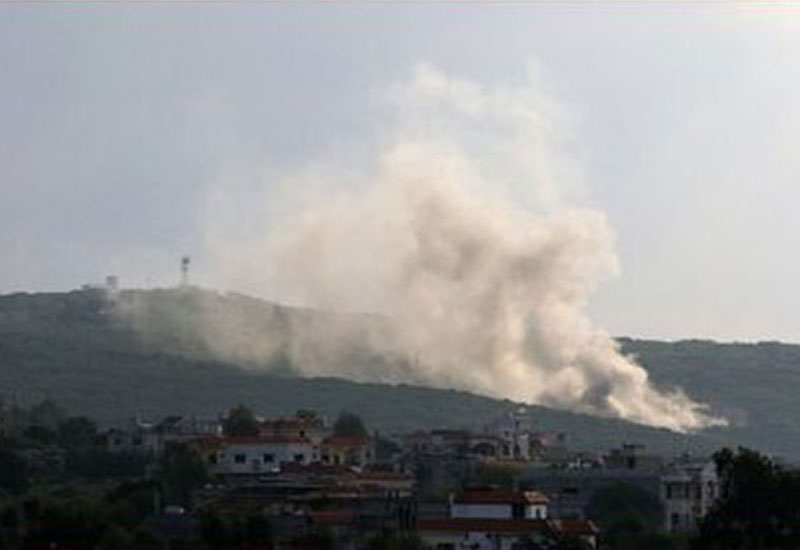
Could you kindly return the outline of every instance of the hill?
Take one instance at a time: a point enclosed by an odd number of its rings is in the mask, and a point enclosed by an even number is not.
[[[245,403],[264,415],[289,414],[299,408],[312,408],[331,416],[346,408],[365,417],[373,428],[388,430],[439,427],[476,427],[519,406],[515,403],[457,391],[402,384],[377,384],[330,378],[297,378],[292,351],[305,343],[296,341],[298,323],[330,328],[340,316],[281,306],[239,295],[186,289],[182,290],[122,291],[111,301],[102,290],[0,296],[0,390],[6,399],[26,403],[48,396],[74,412],[89,415],[105,425],[120,424],[136,414],[152,418],[174,413],[210,416],[222,413],[235,403]],[[705,401],[734,420],[734,427],[688,436],[618,421],[538,407],[527,408],[542,430],[568,433],[573,447],[600,449],[635,440],[659,452],[707,451],[725,444],[744,444],[792,456],[800,456],[800,441],[794,421],[800,408],[791,397],[800,368],[800,347],[783,344],[722,344],[694,341],[672,343],[621,339],[625,352],[636,354],[660,386],[683,386],[692,397]],[[345,358],[350,363],[388,360],[370,355],[367,349],[355,349]],[[368,336],[381,320],[363,315],[357,322]],[[218,321],[210,338],[206,329],[210,318]],[[401,373],[403,364],[392,365]]]

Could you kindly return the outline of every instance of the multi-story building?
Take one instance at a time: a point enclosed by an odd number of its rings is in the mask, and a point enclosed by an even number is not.
[[[309,439],[301,437],[285,436],[254,436],[252,437],[231,437],[206,439],[197,441],[196,445],[205,456],[212,473],[224,477],[235,477],[259,475],[280,471],[281,465],[289,463],[308,464],[319,461],[319,450]]]
[[[661,477],[661,500],[664,507],[664,528],[669,532],[690,532],[696,529],[699,520],[706,515],[718,496],[718,480],[714,463],[710,461],[681,461],[668,467]]]
[[[513,412],[497,420],[487,427],[487,433],[498,437],[501,441],[498,454],[499,458],[511,459],[527,461],[531,459],[531,445],[536,434],[531,419],[522,412]]]

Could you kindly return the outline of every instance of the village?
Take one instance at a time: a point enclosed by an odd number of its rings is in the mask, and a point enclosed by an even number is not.
[[[188,450],[207,469],[206,481],[194,487],[183,502],[160,502],[161,513],[180,528],[191,529],[196,518],[209,511],[219,514],[244,513],[261,515],[269,524],[275,547],[292,548],[299,535],[327,534],[332,548],[356,549],[365,547],[365,542],[385,535],[412,537],[416,546],[433,550],[524,550],[564,548],[595,549],[604,526],[598,506],[614,506],[614,497],[635,501],[637,494],[656,501],[656,531],[672,536],[689,536],[714,502],[718,489],[714,463],[706,457],[664,457],[648,454],[642,446],[628,443],[606,452],[587,453],[570,450],[566,434],[541,433],[529,420],[512,412],[480,430],[444,429],[398,433],[368,432],[359,416],[343,411],[334,422],[308,409],[286,418],[260,418],[241,405],[231,410],[227,417],[210,420],[172,416],[155,423],[132,419],[130,425],[111,429],[104,438],[110,452],[148,456],[154,464],[173,448]]]

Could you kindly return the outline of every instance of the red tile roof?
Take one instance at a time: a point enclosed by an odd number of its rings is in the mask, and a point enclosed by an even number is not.
[[[344,465],[334,465],[324,464],[320,462],[314,462],[306,465],[299,463],[290,462],[282,465],[282,473],[289,474],[327,475],[342,476],[356,476],[356,472]]]
[[[518,533],[550,531],[552,527],[544,520],[491,519],[456,518],[429,520],[420,520],[417,528],[421,531],[477,532],[508,533]]]
[[[595,523],[590,520],[578,520],[556,519],[554,520],[548,520],[557,530],[563,533],[568,533],[578,535],[596,535],[599,531],[599,529]]]
[[[293,443],[310,444],[311,442],[308,438],[296,436],[288,436],[261,435],[256,436],[243,436],[225,437],[222,444],[280,444]]]
[[[369,480],[392,481],[414,481],[415,477],[411,474],[399,472],[369,471],[360,473],[359,478],[362,479]]]

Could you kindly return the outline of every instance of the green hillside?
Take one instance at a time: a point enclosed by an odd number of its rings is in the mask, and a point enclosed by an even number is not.
[[[24,404],[49,396],[75,413],[90,415],[104,425],[122,424],[135,415],[153,418],[175,413],[211,416],[224,412],[233,404],[244,403],[265,415],[289,414],[299,408],[312,408],[332,416],[344,408],[364,416],[373,428],[388,430],[439,427],[476,427],[514,408],[517,404],[463,392],[404,385],[362,383],[330,378],[298,378],[286,352],[296,323],[316,323],[322,326],[335,315],[283,307],[246,297],[192,289],[182,290],[123,291],[112,304],[103,291],[91,290],[44,294],[17,294],[0,296],[0,396]],[[800,438],[793,425],[800,408],[792,398],[800,366],[800,347],[778,344],[716,344],[708,342],[666,343],[623,339],[624,351],[637,354],[659,385],[683,387],[692,397],[706,401],[735,420],[734,427],[687,436],[613,420],[537,407],[528,408],[542,430],[567,433],[573,447],[599,449],[637,441],[658,452],[706,451],[725,444],[743,444],[800,457]],[[211,318],[226,320],[217,326],[216,340],[200,337],[200,329]],[[265,334],[263,353],[245,352],[241,343]],[[387,360],[357,349],[346,359],[351,362]],[[117,313],[121,307],[135,309],[134,323],[123,321]],[[375,330],[367,325],[381,323],[375,318],[363,317],[364,331]],[[218,361],[222,344],[227,362]]]

